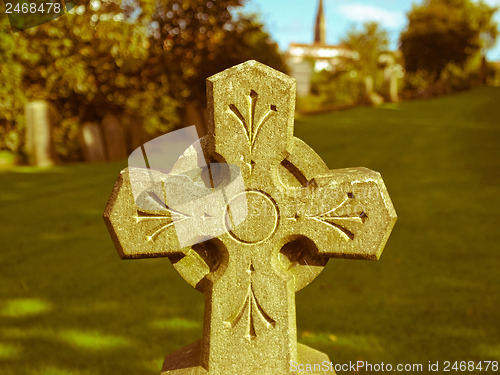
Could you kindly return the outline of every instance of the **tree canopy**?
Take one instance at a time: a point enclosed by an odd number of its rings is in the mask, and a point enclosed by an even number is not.
[[[145,127],[152,132],[171,129],[179,124],[179,109],[185,102],[195,100],[202,105],[205,97],[205,78],[231,65],[253,58],[282,70],[285,66],[275,43],[271,41],[262,24],[253,16],[235,16],[231,9],[241,6],[244,0],[168,0],[160,2],[149,0],[132,0],[119,2],[104,0],[92,0],[86,4],[78,5],[69,13],[52,21],[22,32],[12,33],[9,29],[7,16],[0,19],[0,49],[3,59],[0,71],[0,108],[5,109],[0,115],[0,133],[17,132],[17,147],[12,147],[3,142],[0,147],[16,150],[23,145],[19,134],[22,130],[23,100],[45,99],[50,101],[56,108],[62,120],[59,135],[69,143],[75,143],[79,124],[87,120],[98,121],[108,112],[138,116],[144,119]]]
[[[360,27],[353,26],[341,40],[341,44],[350,48],[353,52],[353,58],[346,57],[338,61],[334,69],[320,71],[313,74],[311,85],[311,91],[314,95],[308,98],[299,99],[298,105],[299,109],[311,110],[317,107],[332,108],[340,107],[361,102],[364,98],[365,92],[365,79],[374,79],[376,84],[380,84],[382,80],[378,78],[382,75],[379,68],[379,58],[382,53],[387,51],[389,47],[388,34],[377,22],[366,22]]]
[[[452,63],[462,67],[469,58],[482,51],[493,46],[497,36],[497,25],[493,19],[493,15],[497,9],[488,5],[482,1],[476,2],[469,0],[426,0],[420,5],[415,5],[408,15],[409,24],[406,30],[401,34],[400,41],[406,69],[409,72],[425,71],[433,80],[437,80],[447,65]]]
[[[16,58],[16,51],[18,47],[11,35],[9,21],[6,16],[0,18],[0,97],[0,149],[18,150],[22,142],[17,131],[15,129],[16,124],[23,124],[24,121],[23,116],[23,105],[25,98],[23,90],[21,90],[23,68],[20,62]]]
[[[378,69],[378,60],[381,53],[387,51],[389,46],[388,32],[381,27],[377,22],[365,22],[361,29],[353,27],[342,40],[342,43],[351,48],[352,50],[357,52],[357,57],[354,61],[354,64],[357,70],[364,76],[374,76]]]

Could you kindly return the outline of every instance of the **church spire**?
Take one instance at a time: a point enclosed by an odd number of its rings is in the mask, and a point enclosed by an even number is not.
[[[315,32],[314,43],[317,44],[326,44],[326,24],[324,15],[323,4],[323,0],[319,0],[318,12],[317,12],[315,28]]]

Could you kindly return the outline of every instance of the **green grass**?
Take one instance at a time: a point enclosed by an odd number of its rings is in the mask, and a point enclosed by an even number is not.
[[[377,262],[342,260],[332,260],[317,281],[297,294],[297,313],[299,341],[324,351],[337,363],[364,360],[374,363],[424,363],[439,360],[500,360],[500,223],[498,217],[500,193],[500,88],[484,88],[444,98],[371,108],[363,108],[297,119],[296,133],[319,153],[331,168],[366,166],[382,173],[399,217],[381,260]],[[0,375],[121,375],[158,374],[164,355],[201,337],[204,298],[180,278],[166,259],[120,261],[101,217],[105,205],[122,163],[57,167],[45,169],[17,168],[0,174]]]

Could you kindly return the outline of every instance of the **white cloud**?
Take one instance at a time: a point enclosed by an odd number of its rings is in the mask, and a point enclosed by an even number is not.
[[[492,6],[500,6],[500,0],[485,0],[486,3]]]
[[[377,21],[386,27],[395,28],[401,27],[406,22],[406,18],[404,12],[394,11],[390,11],[370,5],[361,4],[352,4],[339,5],[339,12],[349,20],[358,22]],[[495,1],[497,0],[490,0]]]

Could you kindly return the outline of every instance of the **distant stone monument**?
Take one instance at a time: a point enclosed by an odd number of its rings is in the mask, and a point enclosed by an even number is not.
[[[122,258],[169,257],[175,268],[186,281],[205,295],[204,333],[201,340],[166,356],[161,375],[207,374],[212,375],[259,375],[334,374],[334,370],[322,368],[328,356],[297,342],[295,292],[303,288],[316,278],[331,258],[379,259],[396,219],[396,215],[380,174],[364,168],[353,168],[330,171],[318,155],[301,140],[293,136],[295,95],[295,80],[258,62],[248,61],[208,78],[209,134],[200,140],[206,159],[238,167],[246,189],[234,195],[228,194],[226,204],[218,218],[203,214],[203,219],[212,220],[227,228],[216,237],[189,247],[181,248],[175,223],[200,223],[200,206],[196,212],[180,212],[169,207],[166,183],[162,183],[163,191],[150,195],[164,211],[143,210],[134,198],[132,183],[148,189],[147,172],[143,181],[131,181],[132,171],[126,168],[119,176],[104,213],[106,225]],[[186,152],[177,163],[197,169],[199,158],[194,152]],[[247,210],[243,221],[235,226],[228,225],[243,207]],[[149,170],[152,176],[160,177],[160,172]],[[293,371],[299,365],[304,365],[302,372]]]
[[[146,140],[143,128],[142,120],[137,116],[127,114],[123,114],[120,119],[123,126],[125,130],[126,138],[127,149],[128,153],[129,153],[141,146]]]
[[[388,86],[388,97],[390,102],[395,103],[399,101],[398,77],[397,73],[394,69],[390,69],[388,73],[388,77],[386,81],[386,85]]]
[[[120,123],[119,118],[112,114],[108,114],[103,117],[102,123],[102,128],[106,147],[107,155],[108,160],[112,161],[124,159],[128,156],[125,133],[124,128]]]
[[[99,162],[106,161],[106,154],[102,135],[100,127],[96,123],[90,122],[85,122],[81,128],[81,134],[80,139],[85,161],[90,162]]]
[[[26,153],[31,163],[38,166],[49,166],[54,164],[54,155],[52,141],[52,129],[49,111],[49,104],[45,101],[34,101],[26,104],[25,108],[26,124]]]
[[[372,76],[366,76],[365,79],[365,90],[363,102],[367,104],[374,105],[378,105],[383,103],[384,101],[383,97],[382,97],[374,91],[374,81]]]
[[[398,79],[400,73],[402,73],[402,69],[401,65],[397,64],[396,57],[394,53],[387,52],[381,54],[378,59],[378,65],[383,69],[384,85],[384,92],[386,100],[390,102],[395,103],[399,101],[399,96]]]
[[[206,109],[201,109],[196,107],[196,102],[188,102],[184,108],[182,119],[182,126],[185,127],[195,125],[197,130],[198,134],[202,135],[206,135],[208,130],[207,127],[207,113]]]

